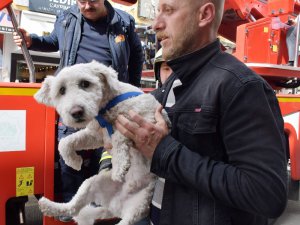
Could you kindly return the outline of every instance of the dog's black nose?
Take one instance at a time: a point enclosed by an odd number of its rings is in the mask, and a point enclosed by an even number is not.
[[[71,109],[70,113],[74,119],[78,119],[77,120],[82,118],[84,114],[84,110],[83,107],[79,106],[75,106]]]

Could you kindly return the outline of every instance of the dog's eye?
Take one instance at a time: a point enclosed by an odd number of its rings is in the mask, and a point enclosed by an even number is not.
[[[79,83],[79,87],[84,88],[88,88],[90,86],[90,82],[85,80],[81,80]]]
[[[66,90],[66,88],[65,87],[61,87],[59,90],[60,95],[64,95]]]

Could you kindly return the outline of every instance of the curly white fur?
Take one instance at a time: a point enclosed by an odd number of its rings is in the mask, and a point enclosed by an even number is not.
[[[44,214],[49,216],[68,215],[73,216],[80,225],[88,225],[93,223],[95,219],[118,217],[122,219],[118,225],[132,225],[147,215],[153,192],[155,180],[155,176],[150,173],[150,160],[146,159],[140,152],[133,148],[133,142],[124,136],[115,128],[111,140],[113,147],[110,152],[112,156],[113,170],[103,170],[98,174],[84,181],[76,194],[69,203],[57,203],[42,197],[39,202],[40,208]],[[84,128],[61,140],[59,144],[59,151],[66,164],[77,170],[81,170],[82,158],[76,154],[76,150],[93,149],[103,146],[104,138],[108,138],[107,134],[103,134],[98,123],[95,118],[100,110],[112,99],[121,94],[134,91],[142,92],[140,89],[129,84],[118,81],[116,72],[112,69],[94,61],[87,64],[79,64],[65,68],[55,77],[50,76],[46,78],[41,88],[34,96],[37,101],[50,106],[54,106],[66,125],[76,128]],[[159,104],[151,94],[142,94],[119,103],[104,114],[104,118],[113,125],[118,114],[127,114],[129,110],[134,110],[151,122],[155,122],[155,110]],[[95,209],[88,205],[93,201],[102,206]],[[164,112],[165,121],[169,122],[166,113]]]

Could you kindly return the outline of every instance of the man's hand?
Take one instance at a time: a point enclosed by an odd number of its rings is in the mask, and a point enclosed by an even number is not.
[[[31,45],[32,44],[32,40],[29,33],[24,29],[22,28],[18,28],[19,32],[22,33],[23,37],[24,37],[27,48],[29,48]],[[13,39],[17,46],[21,47],[22,43],[22,41],[23,41],[21,37],[17,32],[13,32]]]
[[[132,140],[135,144],[135,148],[142,152],[146,157],[151,159],[155,150],[157,146],[160,142],[168,133],[168,128],[167,124],[163,118],[161,112],[163,108],[161,106],[156,109],[155,115],[156,123],[154,124],[149,122],[135,112],[131,110],[129,111],[130,121],[122,115],[119,115],[117,119],[115,124],[117,129],[125,136]]]

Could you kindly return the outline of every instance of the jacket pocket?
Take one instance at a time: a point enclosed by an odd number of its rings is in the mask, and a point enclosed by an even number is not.
[[[214,114],[210,112],[204,111],[199,112],[183,112],[178,115],[177,126],[177,130],[176,134],[181,143],[191,150],[197,152],[198,152],[204,156],[215,156],[219,145],[221,143],[218,134],[217,130],[218,122],[218,117]]]
[[[217,117],[207,112],[202,111],[197,113],[196,112],[192,112],[188,113],[189,112],[183,113],[181,114],[178,119],[178,128],[183,130],[190,134],[207,133],[212,133],[216,132],[217,121]]]

